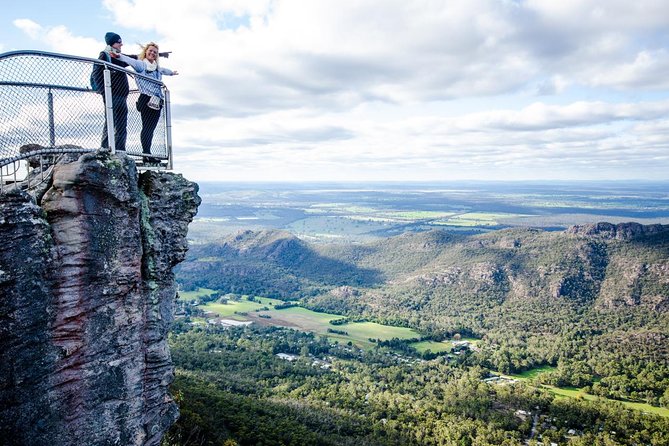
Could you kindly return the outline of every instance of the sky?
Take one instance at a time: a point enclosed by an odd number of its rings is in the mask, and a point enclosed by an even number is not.
[[[5,2],[0,23],[0,52],[31,49],[95,57],[104,46],[104,34],[111,30],[123,36],[125,53],[137,53],[139,43],[155,41],[172,55],[160,63],[181,75],[163,78],[172,95],[174,170],[194,181],[357,181],[558,180],[669,180],[669,0],[100,0],[27,0]]]

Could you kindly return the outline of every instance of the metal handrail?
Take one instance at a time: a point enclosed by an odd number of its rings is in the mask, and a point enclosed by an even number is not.
[[[132,77],[137,78],[142,78],[150,82],[158,84],[164,91],[168,90],[164,83],[158,81],[152,78],[142,74],[113,64],[104,60],[79,56],[44,51],[28,50],[16,50],[3,53],[0,53],[0,62],[6,58],[21,56],[41,56],[45,57],[90,63],[91,64],[102,64],[113,70],[123,72]],[[91,88],[85,87],[73,87],[61,86],[57,88],[94,92]],[[0,85],[10,85],[11,83],[0,80]],[[50,86],[55,88],[56,86],[49,84],[42,84],[46,87]],[[40,84],[25,84],[31,86],[36,86]]]
[[[151,156],[168,162],[153,168],[172,169],[172,152],[169,92],[163,83],[154,79],[99,59],[41,51],[21,50],[0,54],[0,168],[42,154],[77,152],[81,153],[100,150],[105,120],[108,122],[110,149],[114,151],[113,136],[113,113],[107,111],[98,93],[90,88],[89,77],[94,65],[102,65],[108,76],[113,71],[124,73],[129,81],[127,138],[126,153],[131,156],[142,157],[139,135],[141,128],[140,114],[134,106],[133,99],[138,98],[137,79],[159,84],[165,96],[164,111],[154,135]],[[111,99],[111,87],[106,85],[106,96]],[[0,184],[2,180],[3,169],[0,169]],[[30,151],[22,150],[29,145]],[[140,161],[138,167],[143,167]]]

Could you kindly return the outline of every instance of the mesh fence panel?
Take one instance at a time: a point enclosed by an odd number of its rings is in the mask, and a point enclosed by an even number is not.
[[[106,119],[103,96],[91,89],[90,76],[94,65],[106,65],[110,71],[123,72],[121,76],[127,79],[129,90],[127,98],[127,135],[126,150],[128,155],[142,156],[140,137],[142,126],[141,116],[135,105],[139,96],[135,73],[124,71],[113,65],[80,57],[38,52],[15,52],[0,55],[0,167],[27,157],[20,148],[31,144],[40,146],[39,150],[43,153],[83,152],[98,150],[101,146]],[[151,148],[151,156],[161,159],[168,159],[168,151],[166,113],[163,107],[158,125],[155,131]],[[119,85],[112,83],[112,91],[116,90]],[[30,146],[35,151],[37,146]],[[112,79],[120,77],[115,74]]]

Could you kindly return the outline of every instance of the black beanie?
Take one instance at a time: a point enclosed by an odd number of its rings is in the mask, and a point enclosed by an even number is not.
[[[112,45],[118,42],[121,42],[122,40],[119,34],[117,34],[113,32],[107,32],[105,35],[105,40],[106,44],[111,46]]]

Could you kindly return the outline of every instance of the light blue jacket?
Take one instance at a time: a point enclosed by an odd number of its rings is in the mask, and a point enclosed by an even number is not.
[[[157,96],[164,100],[164,96],[160,84],[162,81],[162,75],[173,75],[173,71],[169,69],[160,67],[153,71],[146,71],[146,65],[145,61],[131,58],[121,53],[118,59],[133,67],[136,72],[143,75],[156,80],[157,82],[153,82],[143,78],[139,77],[136,78],[138,88],[141,94],[152,96]]]

